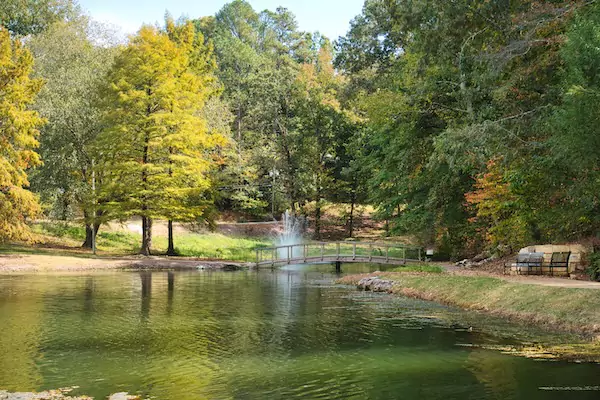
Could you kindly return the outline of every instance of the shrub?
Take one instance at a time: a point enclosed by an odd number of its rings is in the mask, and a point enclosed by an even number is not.
[[[590,255],[589,260],[589,266],[586,271],[590,278],[595,281],[600,281],[600,252],[595,252]]]

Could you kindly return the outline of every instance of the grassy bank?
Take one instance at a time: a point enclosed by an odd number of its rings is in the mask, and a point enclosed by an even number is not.
[[[175,248],[180,256],[233,261],[250,261],[255,259],[255,247],[267,246],[271,244],[268,238],[233,237],[215,233],[208,233],[178,232],[175,236]],[[91,256],[91,251],[80,248],[85,238],[85,228],[79,225],[54,222],[40,222],[32,225],[32,230],[34,234],[34,244],[3,244],[0,248],[0,253],[41,254],[67,255],[84,257]],[[103,227],[97,235],[97,247],[99,256],[123,256],[137,254],[141,241],[141,235],[137,233],[123,230],[113,230]],[[153,254],[160,255],[166,253],[167,247],[167,237],[163,235],[153,235]]]
[[[394,280],[393,293],[445,303],[467,309],[478,310],[516,318],[536,324],[589,335],[600,335],[600,291],[588,289],[535,286],[510,282],[498,278],[454,275],[446,274],[409,274],[397,272],[378,273],[382,279]],[[361,278],[369,275],[346,276],[339,281],[343,283],[356,284]]]
[[[538,286],[509,282],[498,278],[488,277],[465,276],[446,274],[388,272],[376,274],[381,279],[393,280],[392,293],[420,299],[429,300],[470,310],[479,311],[505,317],[511,320],[535,325],[545,329],[580,334],[585,344],[558,346],[542,349],[569,358],[583,358],[600,361],[600,291],[592,289],[569,288]],[[361,279],[375,274],[347,276],[337,282],[344,284],[356,284]]]

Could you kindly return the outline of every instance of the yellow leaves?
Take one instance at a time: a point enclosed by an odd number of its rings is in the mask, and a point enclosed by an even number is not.
[[[178,26],[167,19],[167,32],[151,27],[143,27],[122,54],[118,56],[111,75],[112,83],[107,117],[112,126],[101,135],[102,145],[111,155],[104,167],[109,181],[108,191],[121,195],[121,200],[113,202],[115,213],[160,216],[171,219],[189,219],[191,206],[186,212],[182,205],[188,203],[191,193],[207,190],[209,181],[206,175],[215,163],[208,153],[215,147],[227,143],[224,136],[210,132],[203,114],[204,106],[214,90],[214,66],[209,62],[212,58],[202,42],[196,40],[192,24]],[[198,54],[206,55],[204,66],[199,66]]]
[[[491,217],[498,218],[507,203],[515,199],[515,196],[511,193],[510,186],[505,180],[501,169],[496,160],[490,160],[487,165],[487,172],[479,175],[475,183],[476,190],[472,192],[465,194],[465,198],[468,204],[473,205],[477,208],[477,215],[481,217]]]
[[[338,98],[338,91],[341,87],[343,83],[343,77],[335,73],[332,62],[331,48],[326,43],[319,51],[316,62],[311,63],[307,63],[300,65],[300,69],[296,79],[297,87],[299,91],[300,98],[311,103],[336,112],[342,112],[342,108]]]
[[[35,196],[23,187],[28,185],[26,170],[40,163],[39,155],[32,150],[38,145],[36,137],[38,133],[37,129],[44,121],[36,112],[27,110],[43,84],[42,80],[30,79],[29,75],[32,69],[33,59],[30,53],[17,42],[12,42],[7,31],[0,28],[0,241],[9,240],[24,239],[28,238],[28,230],[25,222],[25,218],[33,218],[39,213],[40,209]]]
[[[485,233],[486,240],[490,243],[497,244],[502,241],[506,244],[518,247],[526,242],[529,234],[525,218],[516,210],[514,205],[517,201],[517,196],[513,193],[510,185],[505,179],[503,169],[497,160],[490,160],[487,165],[487,172],[480,174],[477,178],[474,191],[464,195],[467,205],[473,206],[476,211],[476,217],[469,222],[485,221],[485,225],[489,227]]]
[[[568,97],[569,96],[577,96],[585,94],[590,92],[594,92],[587,89],[580,85],[572,85],[567,92]]]
[[[385,89],[382,89],[371,95],[365,96],[359,99],[359,106],[366,114],[368,118],[373,124],[380,125],[384,125],[396,116],[406,112],[411,112],[410,107],[406,103],[406,97],[401,93]]]

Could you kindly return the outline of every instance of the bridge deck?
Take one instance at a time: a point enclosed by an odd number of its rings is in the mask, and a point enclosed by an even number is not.
[[[275,266],[322,263],[371,263],[393,265],[404,265],[408,262],[417,262],[421,260],[421,249],[402,245],[383,243],[339,242],[311,242],[302,244],[284,245],[267,248],[256,249],[256,266]],[[349,250],[353,254],[345,254]],[[415,257],[409,256],[410,251]]]

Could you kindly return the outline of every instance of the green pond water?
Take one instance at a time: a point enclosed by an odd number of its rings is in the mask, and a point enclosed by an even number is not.
[[[552,341],[554,337],[490,318],[427,302],[381,294],[361,293],[349,287],[332,285],[331,266],[315,266],[306,269],[254,272],[136,272],[0,275],[0,390],[27,391],[79,386],[74,393],[91,395],[101,399],[111,393],[126,391],[157,399],[587,399],[600,399],[600,365],[536,360],[504,354],[488,347],[518,344],[535,338]],[[354,270],[370,270],[370,266],[353,266]]]

